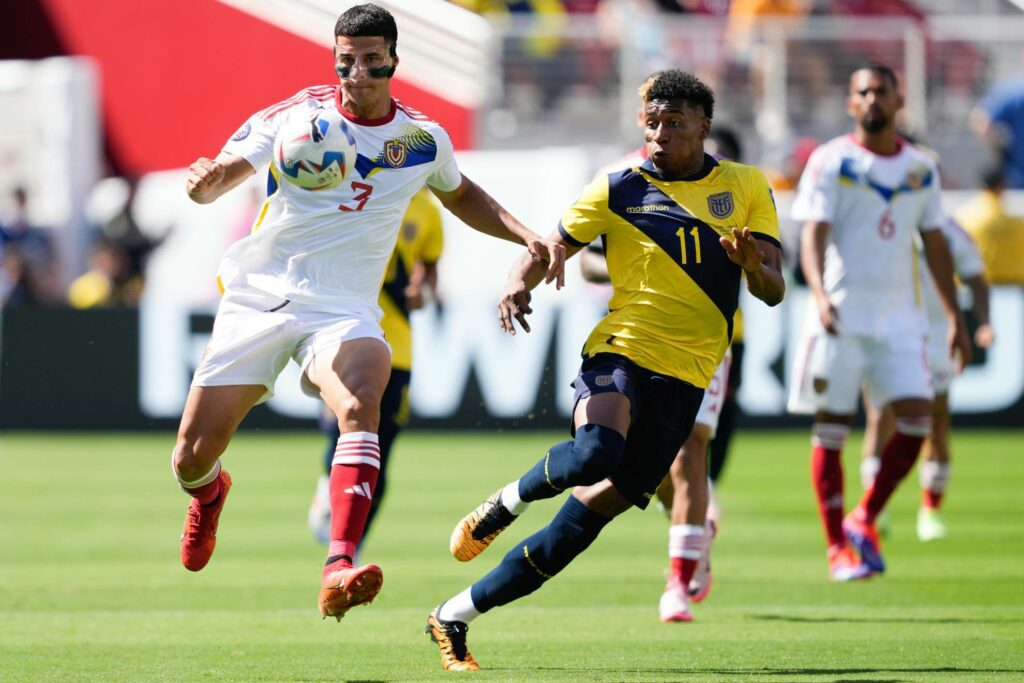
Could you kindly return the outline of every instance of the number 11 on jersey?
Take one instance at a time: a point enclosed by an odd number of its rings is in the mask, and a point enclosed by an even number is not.
[[[688,231],[693,239],[694,264],[701,264],[701,254],[699,236],[699,230],[698,226],[694,226]],[[681,257],[681,264],[685,265],[688,263],[687,250],[687,242],[686,237],[688,229],[684,226],[679,228],[676,233],[680,237]]]

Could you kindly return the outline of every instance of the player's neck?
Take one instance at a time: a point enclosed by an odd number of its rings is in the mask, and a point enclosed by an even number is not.
[[[856,128],[854,132],[854,137],[859,144],[870,151],[882,156],[890,156],[894,155],[899,151],[901,146],[899,139],[894,130],[890,128],[874,133],[869,132],[861,128]]]
[[[677,180],[689,178],[698,174],[704,167],[706,161],[704,153],[700,154],[682,164],[678,167],[669,169],[660,167],[657,162],[652,159],[652,163],[665,180]]]
[[[365,101],[357,102],[353,99],[347,96],[343,90],[341,98],[341,107],[352,116],[359,119],[368,120],[380,119],[386,117],[391,111],[391,99],[389,93],[384,93],[382,96],[371,101]]]

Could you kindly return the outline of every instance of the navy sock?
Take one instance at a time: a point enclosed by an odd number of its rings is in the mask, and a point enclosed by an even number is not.
[[[496,606],[503,605],[531,593],[563,569],[592,543],[610,519],[602,516],[591,510],[575,497],[570,496],[548,526],[516,545],[503,559],[497,567],[471,587],[472,604],[482,613]]]
[[[615,430],[598,424],[588,424],[577,429],[574,440],[561,443],[551,448],[546,455],[519,480],[519,496],[525,502],[554,497],[569,487],[590,485],[600,481],[612,474],[621,460],[625,446],[625,438]]]

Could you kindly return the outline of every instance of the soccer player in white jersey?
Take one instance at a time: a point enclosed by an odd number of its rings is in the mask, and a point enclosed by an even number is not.
[[[941,503],[949,481],[951,456],[949,435],[950,427],[949,389],[958,370],[944,343],[948,333],[948,322],[929,272],[923,267],[922,295],[928,323],[927,338],[927,358],[935,395],[932,414],[932,431],[925,442],[919,469],[921,503],[917,518],[917,535],[922,542],[945,538],[947,531],[940,512]],[[987,349],[995,339],[989,319],[989,287],[984,277],[984,263],[972,239],[952,217],[947,217],[941,228],[952,253],[955,271],[961,283],[969,290],[972,313],[977,321],[973,342],[980,348]],[[892,420],[891,409],[878,410],[869,404],[865,406],[867,414],[864,457],[861,464],[861,480],[866,489],[871,486],[879,469],[881,443],[891,435]]]
[[[949,328],[945,353],[960,352],[960,362],[968,361],[970,350],[955,299],[951,254],[942,233],[939,175],[934,160],[897,136],[894,122],[902,103],[894,72],[884,65],[871,64],[852,72],[846,109],[855,121],[854,132],[825,143],[814,152],[801,179],[792,210],[793,219],[803,222],[800,260],[812,294],[804,336],[796,363],[789,408],[795,412],[813,412],[811,475],[827,540],[831,579],[843,582],[885,572],[875,520],[895,489],[914,464],[924,438],[930,433],[933,390],[925,362],[924,315],[916,300],[915,235],[919,234]],[[878,475],[855,509],[844,518],[842,453],[861,387],[866,382],[875,405],[892,407],[896,419],[895,432],[883,447]]]
[[[270,396],[277,376],[291,357],[301,364],[304,391],[321,396],[337,417],[341,433],[330,478],[332,517],[328,556],[321,579],[320,614],[340,619],[351,607],[372,601],[382,586],[383,574],[376,565],[351,566],[361,537],[379,470],[378,426],[381,397],[390,375],[390,351],[379,326],[378,292],[410,197],[426,183],[454,215],[481,233],[525,244],[533,258],[546,262],[546,280],[561,287],[565,248],[528,230],[457,169],[449,136],[441,126],[390,98],[390,79],[398,65],[396,24],[390,13],[375,4],[353,6],[339,17],[335,29],[334,58],[340,84],[309,88],[250,117],[214,159],[200,158],[191,165],[187,180],[188,197],[200,204],[210,203],[270,162],[275,135],[287,116],[320,108],[338,108],[357,142],[358,156],[355,171],[337,188],[312,193],[279,181],[271,169],[268,196],[252,234],[233,245],[223,258],[218,278],[224,292],[209,345],[192,382],[173,455],[173,469],[182,488],[192,497],[182,537],[181,554],[185,567],[198,572],[214,551],[217,522],[232,482],[218,460],[247,411]]]

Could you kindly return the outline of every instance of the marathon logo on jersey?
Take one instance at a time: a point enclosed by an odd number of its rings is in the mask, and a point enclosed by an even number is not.
[[[708,196],[707,201],[709,211],[714,218],[723,219],[731,215],[734,209],[734,203],[732,193],[727,191]]]
[[[641,213],[660,212],[671,211],[671,206],[660,204],[652,204],[650,205],[634,206],[626,207],[626,213]]]
[[[385,161],[393,168],[401,168],[405,163],[408,156],[408,148],[405,142],[398,140],[390,140],[384,144]]]
[[[246,139],[250,135],[251,131],[251,124],[247,121],[237,130],[231,138],[232,141],[241,141]]]

